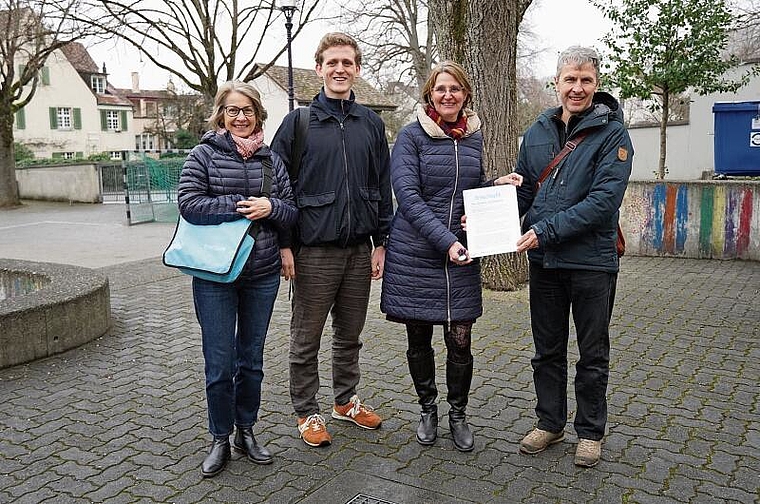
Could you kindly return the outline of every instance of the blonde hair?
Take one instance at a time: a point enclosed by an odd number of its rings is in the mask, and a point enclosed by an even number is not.
[[[250,84],[242,81],[228,81],[220,85],[216,94],[214,104],[214,111],[211,116],[207,119],[207,126],[209,130],[216,130],[220,128],[224,128],[224,107],[227,96],[232,92],[237,92],[247,97],[251,100],[255,115],[256,123],[254,128],[254,132],[261,130],[268,115],[266,110],[262,105],[259,92]]]
[[[463,103],[463,108],[468,107],[472,97],[472,86],[465,70],[461,65],[453,61],[448,60],[441,62],[433,68],[422,90],[422,99],[424,103],[432,105],[432,92],[439,74],[446,73],[452,76],[462,87],[466,94],[466,97]]]
[[[353,48],[355,52],[355,63],[357,66],[361,66],[362,53],[355,39],[345,33],[339,32],[331,32],[323,36],[318,45],[318,47],[315,53],[315,60],[317,64],[322,65],[324,59],[323,54],[328,48],[339,46],[349,46]]]

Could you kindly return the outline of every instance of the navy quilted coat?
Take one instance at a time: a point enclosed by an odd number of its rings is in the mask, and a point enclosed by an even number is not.
[[[457,321],[475,321],[482,313],[480,266],[478,259],[465,266],[457,266],[448,260],[448,248],[458,240],[466,244],[460,221],[464,211],[462,191],[484,185],[485,176],[481,166],[482,136],[479,117],[473,112],[468,110],[468,124],[466,137],[456,141],[447,135],[419,108],[417,120],[401,129],[392,152],[391,175],[398,208],[392,223],[386,253],[380,309],[392,319],[433,323]]]
[[[254,279],[280,272],[279,236],[288,236],[290,227],[296,222],[298,211],[295,205],[286,169],[278,156],[265,145],[258,149],[251,158],[244,160],[237,150],[228,132],[223,135],[210,131],[203,136],[201,143],[192,150],[184,164],[180,177],[178,192],[178,202],[181,215],[189,222],[195,224],[216,224],[243,218],[236,210],[236,203],[251,196],[260,196],[263,188],[262,159],[271,155],[273,166],[273,179],[270,196],[272,211],[268,217],[260,220],[260,229],[256,237],[254,248],[243,272]]]

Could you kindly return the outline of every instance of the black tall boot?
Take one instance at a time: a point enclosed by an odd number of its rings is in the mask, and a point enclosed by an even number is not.
[[[423,445],[431,445],[435,443],[437,436],[438,417],[436,400],[438,392],[435,381],[435,370],[434,353],[432,349],[426,354],[412,356],[407,350],[407,357],[409,368],[421,407],[421,414],[416,433],[416,440]]]
[[[474,440],[466,419],[466,407],[468,403],[468,397],[472,379],[473,363],[472,358],[468,364],[459,364],[447,359],[446,374],[448,393],[447,400],[450,404],[449,417],[449,424],[454,445],[457,450],[464,452],[468,452],[474,449]]]

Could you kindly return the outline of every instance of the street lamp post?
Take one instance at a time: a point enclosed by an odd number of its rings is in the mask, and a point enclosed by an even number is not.
[[[292,52],[291,44],[292,40],[292,29],[293,25],[292,21],[294,14],[297,9],[296,4],[296,0],[279,0],[280,8],[286,17],[286,21],[285,25],[287,34],[288,71],[288,93],[289,111],[294,111],[294,88],[293,75]]]

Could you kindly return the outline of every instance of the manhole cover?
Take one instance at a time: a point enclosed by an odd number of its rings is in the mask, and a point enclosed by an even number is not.
[[[348,504],[398,504],[384,499],[383,499],[366,495],[360,493],[345,503]]]

